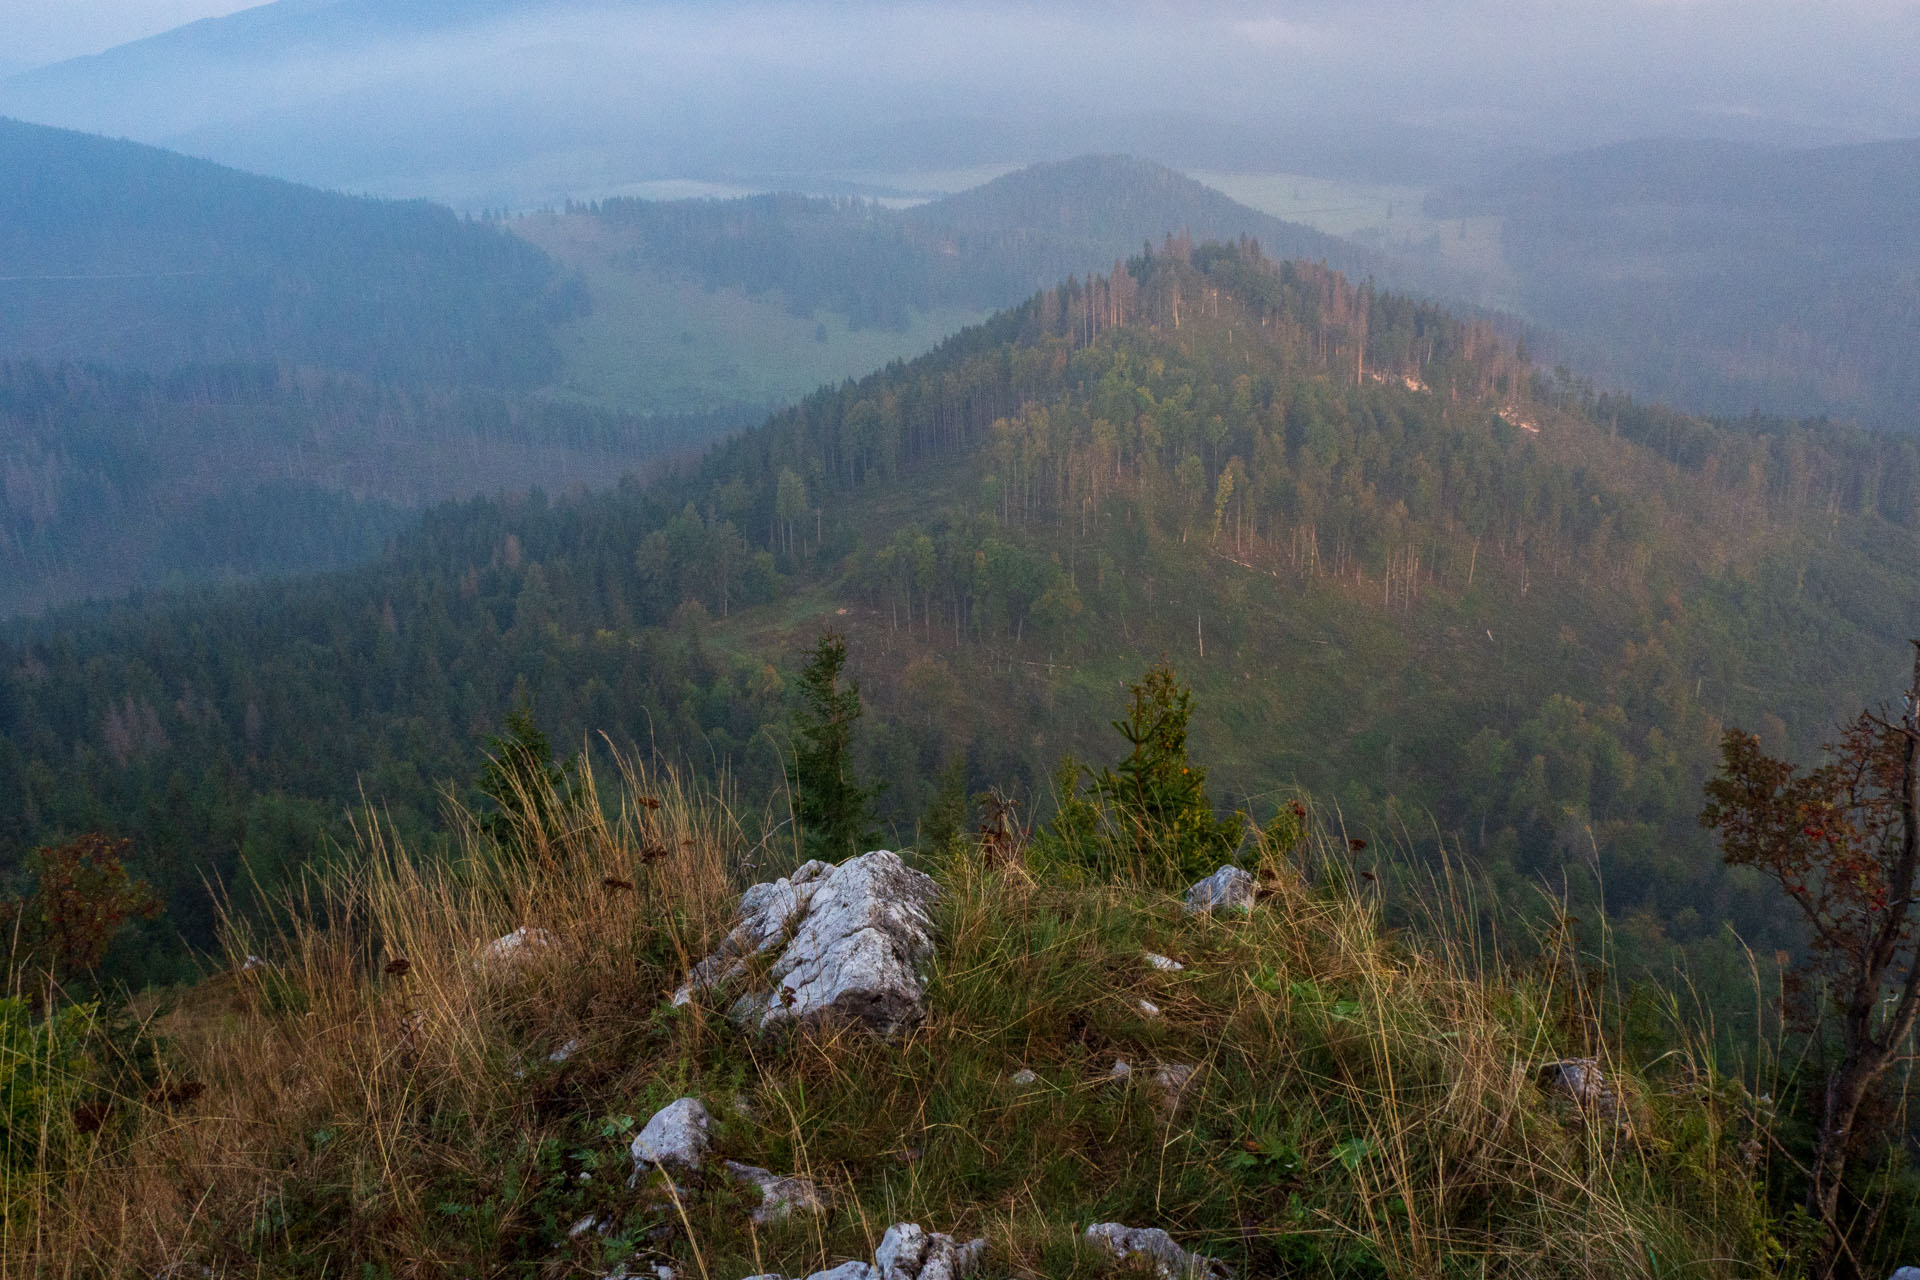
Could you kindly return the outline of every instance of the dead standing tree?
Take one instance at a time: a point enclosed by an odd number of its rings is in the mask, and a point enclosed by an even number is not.
[[[1860,1110],[1871,1089],[1905,1049],[1920,1010],[1920,955],[1914,917],[1916,871],[1920,869],[1920,723],[1920,641],[1915,641],[1914,669],[1898,720],[1867,710],[1852,723],[1821,766],[1804,772],[1761,751],[1757,737],[1734,729],[1724,737],[1722,772],[1709,782],[1701,824],[1717,829],[1728,864],[1751,866],[1777,881],[1808,923],[1811,936],[1805,969],[1824,984],[1838,1021],[1839,1055],[1826,1080],[1807,1204],[1827,1235],[1815,1273],[1832,1276],[1848,1254],[1838,1211],[1842,1184]]]

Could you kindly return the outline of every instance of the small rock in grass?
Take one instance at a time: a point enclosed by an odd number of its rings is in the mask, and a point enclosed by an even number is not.
[[[1129,1063],[1123,1059],[1117,1059],[1110,1070],[1107,1079],[1115,1081],[1125,1081],[1131,1077],[1132,1069]]]
[[[1165,1231],[1157,1228],[1131,1228],[1119,1223],[1101,1223],[1088,1227],[1084,1237],[1090,1245],[1118,1261],[1126,1261],[1137,1258],[1150,1262],[1159,1280],[1222,1280],[1229,1273],[1216,1260],[1189,1252],[1175,1243]]]
[[[1019,1087],[1031,1086],[1039,1082],[1039,1076],[1029,1068],[1022,1068],[1009,1076],[1009,1083]]]
[[[1625,1115],[1618,1094],[1607,1080],[1596,1058],[1580,1058],[1563,1060],[1546,1064],[1538,1074],[1539,1085],[1550,1094],[1574,1102],[1583,1110],[1590,1111],[1610,1121],[1621,1121]]]
[[[779,1176],[765,1169],[729,1160],[724,1165],[737,1180],[755,1185],[761,1193],[762,1203],[751,1215],[755,1222],[763,1225],[784,1220],[796,1212],[818,1213],[828,1208],[825,1196],[813,1182],[805,1178]]]
[[[1136,1001],[1136,1007],[1143,1016],[1153,1018],[1161,1016],[1161,1008],[1149,1000],[1141,998]]]
[[[564,1063],[584,1047],[584,1041],[577,1039],[570,1039],[547,1056],[549,1063],[558,1064]]]
[[[1220,910],[1230,910],[1251,913],[1255,899],[1255,881],[1251,874],[1240,868],[1230,865],[1223,865],[1216,872],[1191,886],[1185,897],[1185,907],[1191,914],[1210,913]]]
[[[1169,1112],[1177,1110],[1183,1096],[1195,1073],[1194,1065],[1181,1063],[1161,1064],[1154,1072],[1153,1081],[1159,1099]]]
[[[1185,967],[1182,963],[1167,956],[1151,952],[1146,952],[1142,954],[1149,966],[1157,970],[1172,972],[1182,971]]]
[[[492,968],[501,965],[520,965],[537,952],[554,944],[554,937],[544,930],[522,926],[512,932],[494,940],[482,948],[479,958],[482,967]]]
[[[983,1237],[963,1244],[946,1234],[926,1231],[915,1223],[898,1223],[889,1228],[875,1253],[874,1270],[877,1280],[960,1280],[974,1272],[985,1250],[986,1242]]]
[[[657,1112],[632,1141],[630,1152],[638,1172],[658,1165],[670,1172],[692,1172],[698,1169],[708,1150],[711,1117],[701,1102],[691,1097],[683,1097]]]
[[[872,1267],[866,1263],[857,1261],[848,1261],[828,1270],[813,1273],[805,1280],[875,1280],[876,1273]]]

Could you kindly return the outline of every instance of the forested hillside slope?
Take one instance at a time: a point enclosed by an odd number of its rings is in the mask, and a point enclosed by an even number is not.
[[[363,795],[416,835],[432,829],[442,785],[472,777],[480,744],[520,697],[563,745],[597,736],[732,773],[756,796],[772,790],[792,654],[827,626],[844,630],[877,720],[863,748],[902,844],[953,760],[972,786],[1008,786],[1043,820],[1053,805],[1052,766],[1064,750],[1098,760],[1123,682],[1165,654],[1196,687],[1195,749],[1232,800],[1269,814],[1298,785],[1337,805],[1351,831],[1415,854],[1445,846],[1523,902],[1536,884],[1567,888],[1577,914],[1620,921],[1623,950],[1656,959],[1671,940],[1712,962],[1729,921],[1762,947],[1794,942],[1753,881],[1725,873],[1694,820],[1723,723],[1749,725],[1778,748],[1805,749],[1839,717],[1894,686],[1920,590],[1909,572],[1920,515],[1920,455],[1901,439],[1772,421],[1704,422],[1542,379],[1496,333],[1308,264],[1271,262],[1253,247],[1169,243],[1102,279],[1049,290],[915,361],[816,395],[667,481],[562,501],[472,502],[439,510],[376,565],[323,578],[61,613],[11,630],[0,685],[0,836],[11,858],[58,834],[100,826],[133,834],[143,871],[171,888],[169,927],[209,939],[203,876],[279,883]]]
[[[739,421],[731,418],[646,418],[480,389],[407,388],[339,374],[258,364],[185,367],[160,374],[0,360],[0,619],[57,604],[144,588],[342,567],[376,557],[386,538],[414,521],[422,508],[456,496],[519,490],[533,477],[552,487],[603,486],[652,459],[703,445]]]
[[[0,357],[87,360],[163,371],[182,364],[266,360],[347,370],[382,379],[526,389],[548,382],[559,362],[547,328],[586,307],[584,295],[549,259],[523,241],[425,202],[378,201],[335,194],[248,174],[137,144],[0,119],[0,326]]]

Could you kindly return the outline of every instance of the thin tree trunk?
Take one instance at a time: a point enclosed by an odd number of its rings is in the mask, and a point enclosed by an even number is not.
[[[1883,1000],[1888,974],[1896,958],[1913,904],[1916,872],[1920,872],[1920,726],[1920,640],[1916,640],[1913,674],[1903,717],[1896,729],[1904,735],[1901,784],[1902,846],[1888,883],[1888,900],[1880,925],[1864,958],[1844,1015],[1842,1061],[1828,1080],[1808,1197],[1808,1209],[1824,1224],[1826,1235],[1814,1272],[1823,1279],[1853,1274],[1857,1270],[1840,1225],[1839,1202],[1858,1112],[1868,1089],[1882,1075],[1910,1036],[1920,1005],[1920,952],[1909,952],[1896,1006],[1879,1036],[1874,1035],[1873,1014]]]

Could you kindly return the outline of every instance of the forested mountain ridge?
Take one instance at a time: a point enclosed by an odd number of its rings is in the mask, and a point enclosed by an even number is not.
[[[439,785],[471,776],[480,739],[522,695],[562,744],[600,732],[771,788],[789,655],[825,624],[845,629],[877,721],[864,748],[904,842],[944,763],[964,757],[970,781],[1012,786],[1045,818],[1051,766],[1063,749],[1097,760],[1120,683],[1163,653],[1196,685],[1196,752],[1258,817],[1292,784],[1337,802],[1356,831],[1431,832],[1516,897],[1564,878],[1579,910],[1604,897],[1634,954],[1656,958],[1670,940],[1712,960],[1730,920],[1759,944],[1792,942],[1755,884],[1723,873],[1694,820],[1721,724],[1734,720],[1798,748],[1885,686],[1919,593],[1910,576],[1920,476],[1912,443],[1813,425],[1704,422],[1542,379],[1491,329],[1254,249],[1171,243],[1101,279],[1048,291],[915,361],[815,395],[667,482],[563,501],[472,502],[442,509],[377,564],[320,579],[60,613],[12,629],[0,689],[0,836],[11,856],[59,833],[102,826],[134,834],[144,870],[173,889],[172,924],[206,938],[201,874],[279,882],[363,794],[415,831],[430,827]]]
[[[0,357],[92,361],[164,371],[178,365],[266,360],[344,370],[388,380],[528,389],[551,380],[559,361],[548,328],[587,306],[584,292],[537,249],[517,238],[424,202],[380,201],[319,191],[136,144],[0,119],[0,330]]]

